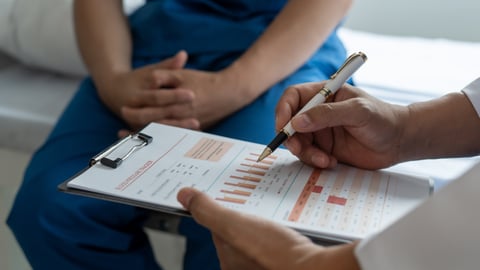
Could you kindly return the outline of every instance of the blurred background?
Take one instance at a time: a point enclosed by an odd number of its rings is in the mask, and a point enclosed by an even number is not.
[[[433,38],[444,38],[467,41],[480,41],[480,31],[477,26],[480,25],[480,1],[476,0],[411,0],[393,1],[371,0],[354,0],[353,7],[345,25],[351,29],[364,30],[376,33],[407,36],[417,36]]]
[[[64,77],[58,74],[58,69],[53,72],[45,71],[37,71],[38,65],[31,70],[24,58],[15,59],[15,55],[6,56],[1,52],[3,34],[11,30],[6,28],[13,17],[6,11],[22,4],[27,8],[33,9],[32,5],[50,5],[49,10],[58,12],[54,5],[67,7],[71,0],[0,0],[0,122],[2,126],[0,136],[0,269],[6,270],[31,269],[6,225],[5,220],[23,175],[23,171],[33,151],[43,140],[76,87],[77,83],[82,76],[81,69],[75,69]],[[401,1],[357,0],[354,5],[345,23],[345,28],[390,36],[413,36],[427,38],[437,38],[468,42],[477,42],[480,49],[480,0],[405,0]],[[54,109],[44,118],[36,112],[24,115],[21,106],[25,105],[25,100],[36,100],[29,94],[22,96],[19,88],[28,86],[33,93],[44,96],[35,89],[40,85],[46,86],[50,92],[54,88],[60,88],[54,95],[61,98],[59,105],[55,100]],[[165,269],[180,269],[183,239],[178,237],[157,232],[151,232],[156,249],[166,262]],[[23,76],[39,79],[30,85],[21,84],[24,77],[9,76],[20,69]],[[19,44],[14,44],[17,40],[8,39],[3,41],[9,43],[11,50],[18,49]],[[33,142],[26,148],[25,141],[18,139],[28,135]],[[31,15],[13,19],[21,21],[32,20]],[[139,1],[132,1],[127,6],[131,11]],[[14,129],[17,122],[25,124],[20,131]],[[32,130],[37,124],[42,128],[38,131]],[[32,43],[38,49],[45,45]],[[27,120],[33,116],[34,125]],[[30,32],[35,33],[36,29],[31,28]],[[28,27],[35,27],[35,23]],[[49,87],[53,83],[56,87]]]

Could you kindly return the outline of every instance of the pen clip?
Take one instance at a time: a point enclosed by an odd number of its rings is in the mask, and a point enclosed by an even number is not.
[[[340,72],[356,58],[358,57],[362,57],[365,62],[367,60],[367,56],[362,52],[357,52],[352,54],[351,54],[340,67],[340,68],[329,78],[333,80]]]

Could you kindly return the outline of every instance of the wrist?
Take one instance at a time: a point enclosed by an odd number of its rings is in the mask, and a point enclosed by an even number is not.
[[[397,114],[398,124],[398,142],[395,146],[394,153],[394,161],[392,165],[395,164],[407,161],[412,160],[416,150],[414,145],[412,143],[418,135],[416,134],[418,130],[415,124],[416,124],[415,118],[417,113],[417,108],[411,105],[406,106],[398,106]]]
[[[414,103],[408,106],[409,114],[403,140],[403,161],[423,159],[426,158],[439,158],[459,156],[465,156],[478,154],[476,144],[480,130],[478,127],[478,116],[465,95],[459,92],[454,92],[426,102],[420,102]]]
[[[231,88],[235,93],[239,94],[244,104],[248,104],[252,102],[261,95],[268,86],[262,85],[262,79],[257,75],[252,74],[252,70],[245,66],[239,61],[235,61],[229,66],[220,72],[222,77],[226,80]]]
[[[128,66],[119,66],[117,67],[107,67],[109,68],[104,67],[96,69],[89,69],[92,78],[97,88],[102,89],[111,89],[115,82],[122,76],[132,71],[132,68]]]
[[[443,96],[439,98],[423,102],[418,102],[408,105],[408,119],[406,120],[405,129],[402,146],[402,161],[418,160],[420,159],[442,157],[448,152],[443,148],[448,148],[448,145],[452,145],[450,140],[455,138],[457,131],[462,129],[454,128],[459,122],[460,117],[455,116],[456,109],[450,110],[452,98],[454,99],[461,94],[455,93]],[[453,108],[459,108],[462,106],[456,106]]]
[[[100,72],[91,75],[93,80],[99,96],[103,103],[119,116],[120,110],[123,105],[120,99],[118,98],[119,94],[119,89],[118,84],[122,85],[125,84],[123,77],[127,74],[131,72],[131,69],[123,68],[125,69],[115,69],[106,70],[100,73]]]

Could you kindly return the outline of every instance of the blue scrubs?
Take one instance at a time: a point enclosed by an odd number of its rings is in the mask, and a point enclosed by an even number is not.
[[[24,175],[24,180],[7,221],[34,269],[160,269],[153,256],[149,241],[143,230],[143,224],[150,212],[139,208],[57,192],[57,185],[84,168],[91,157],[116,140],[118,129],[127,128],[125,123],[114,115],[101,103],[91,79],[87,78],[81,84],[76,94],[68,105],[44,144],[34,155]],[[188,68],[214,71],[224,68],[241,55],[265,29],[287,1],[261,0],[205,0],[161,1],[150,1],[129,17],[134,45],[133,62],[136,67],[155,62],[175,54],[179,49],[185,49],[189,54]],[[336,70],[346,57],[344,48],[334,32],[326,42],[311,58],[308,62],[284,80],[276,84],[251,104],[230,116],[207,131],[216,134],[266,144],[274,135],[274,110],[281,93],[290,85],[304,82],[324,80]],[[209,233],[189,218],[184,218],[180,225],[180,231],[187,239],[184,269],[219,269],[218,262]]]

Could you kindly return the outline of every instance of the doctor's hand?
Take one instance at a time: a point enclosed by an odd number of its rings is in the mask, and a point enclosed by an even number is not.
[[[323,104],[317,106],[304,113],[293,118],[292,125],[297,132],[285,142],[285,146],[305,163],[318,167],[326,168],[335,166],[338,161],[367,169],[375,169],[387,167],[398,162],[398,157],[404,128],[409,112],[407,107],[394,105],[383,102],[350,85],[346,84],[337,91],[332,99]],[[288,88],[279,101],[276,110],[276,127],[279,131],[323,86],[324,82],[294,85]]]
[[[325,248],[315,244],[306,237],[291,229],[278,225],[259,217],[241,213],[223,207],[203,193],[192,188],[184,188],[178,193],[177,198],[182,205],[189,211],[197,222],[211,231],[222,269],[226,270],[233,269],[274,269],[278,270],[287,269],[301,269],[305,270],[314,269],[360,269],[353,252],[356,244],[346,244],[338,246]]]

